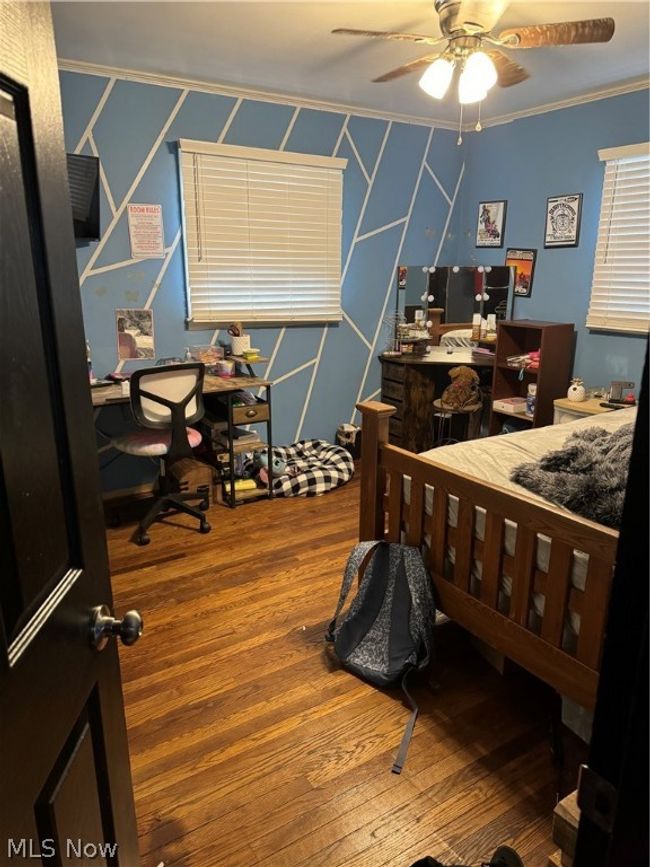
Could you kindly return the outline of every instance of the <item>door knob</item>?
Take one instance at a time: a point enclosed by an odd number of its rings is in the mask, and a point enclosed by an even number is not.
[[[128,611],[121,620],[113,617],[107,605],[101,605],[92,609],[90,629],[90,641],[92,646],[98,650],[103,650],[111,637],[118,637],[125,646],[133,645],[141,636],[143,629],[143,620],[139,612],[135,610]]]

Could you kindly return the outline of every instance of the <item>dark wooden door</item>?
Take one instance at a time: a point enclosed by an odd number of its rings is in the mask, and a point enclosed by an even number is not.
[[[112,602],[101,504],[63,140],[57,70],[49,6],[43,3],[0,3],[0,864],[107,865],[134,867],[139,861],[117,649],[113,639],[101,652],[90,644],[92,608]]]

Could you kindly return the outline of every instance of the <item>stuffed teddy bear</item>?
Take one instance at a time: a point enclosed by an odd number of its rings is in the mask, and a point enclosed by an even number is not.
[[[479,378],[475,371],[468,367],[462,365],[450,369],[449,374],[452,383],[443,391],[440,401],[441,406],[446,409],[458,410],[472,405],[481,403],[481,396],[478,384]]]

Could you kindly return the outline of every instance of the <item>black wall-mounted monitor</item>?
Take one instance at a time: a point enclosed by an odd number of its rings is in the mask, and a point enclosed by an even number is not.
[[[99,240],[100,235],[99,214],[99,161],[98,157],[73,154],[67,154],[67,163],[72,209],[75,238],[79,240]]]

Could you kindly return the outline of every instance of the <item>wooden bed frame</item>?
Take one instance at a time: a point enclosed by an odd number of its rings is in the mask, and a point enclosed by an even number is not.
[[[421,548],[433,579],[437,607],[466,630],[588,710],[595,706],[603,635],[619,533],[585,519],[564,512],[425,459],[388,443],[388,423],[395,407],[377,402],[365,402],[357,405],[362,417],[361,492],[359,540],[385,539]],[[563,630],[568,611],[580,614],[580,628],[575,655],[562,649]],[[589,556],[585,591],[571,586],[572,553],[575,548]],[[532,593],[544,593],[545,609],[539,633],[528,628]],[[551,538],[549,566],[547,574],[536,568],[537,533]],[[503,571],[513,579],[509,610],[505,615],[498,609],[499,585]],[[506,518],[518,524],[514,557],[504,554],[503,545]],[[474,538],[475,505],[486,510],[485,542]],[[482,561],[480,597],[470,593],[471,566],[474,559]],[[459,498],[456,528],[448,525],[448,495]],[[433,487],[433,515],[425,514],[425,486]],[[404,476],[410,477],[410,505],[404,501]],[[455,565],[445,563],[449,544],[456,549]],[[432,540],[428,547],[425,536]]]
[[[441,319],[445,311],[444,308],[428,308],[427,312],[428,320],[431,324],[428,328],[429,333],[431,337],[431,345],[436,346],[440,345],[441,339],[444,334],[452,330],[465,329],[471,330],[472,326],[472,322],[441,323]]]

